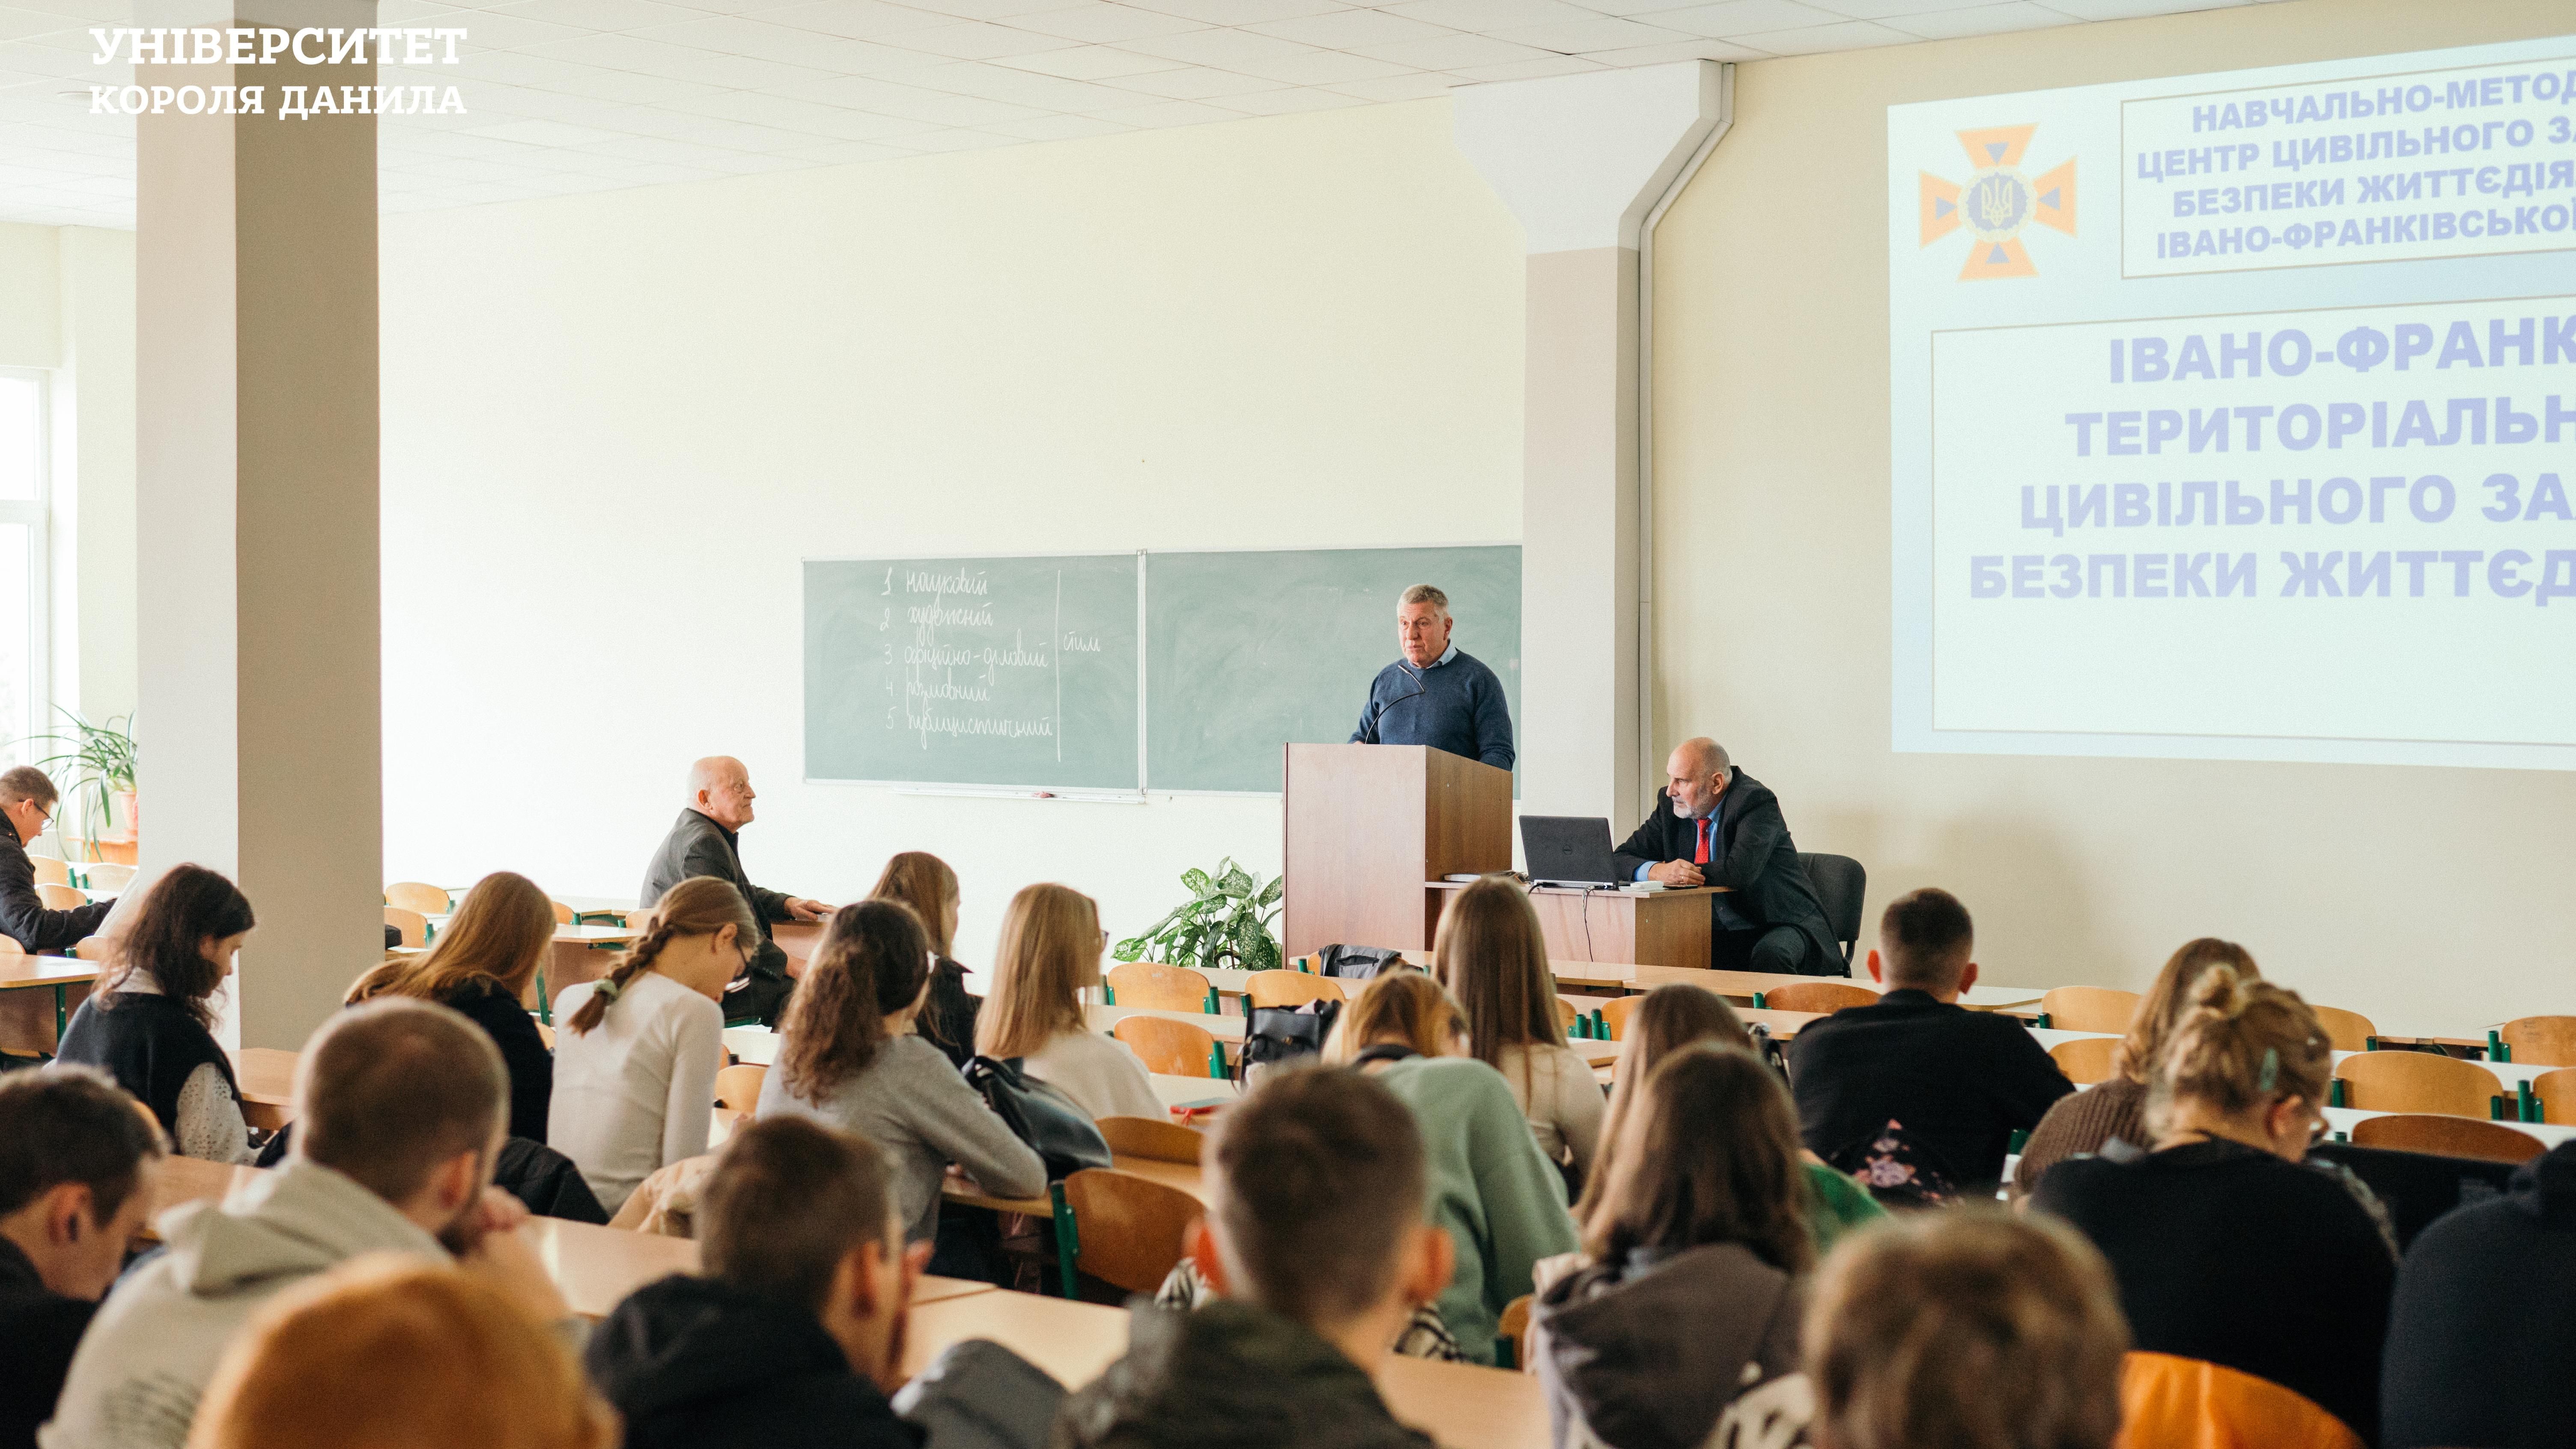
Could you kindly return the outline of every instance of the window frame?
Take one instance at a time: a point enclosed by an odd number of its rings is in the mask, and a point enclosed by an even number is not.
[[[28,500],[0,500],[0,524],[20,523],[27,526],[29,583],[25,738],[44,734],[50,727],[53,710],[50,648],[51,642],[50,532],[53,498],[53,376],[47,369],[0,366],[0,378],[31,381],[35,388],[34,495]],[[16,753],[24,737],[0,740],[0,753]],[[15,763],[32,763],[37,751],[29,749],[30,758]]]

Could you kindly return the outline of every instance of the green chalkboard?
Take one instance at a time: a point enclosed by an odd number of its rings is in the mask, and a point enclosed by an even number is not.
[[[814,779],[1009,786],[1132,789],[1138,788],[1138,560],[1130,555],[806,561],[804,565],[806,777]]]
[[[1449,595],[1457,646],[1490,666],[1504,683],[1516,723],[1520,717],[1521,549],[1511,546],[1150,554],[1146,566],[1149,785],[1156,790],[1279,791],[1284,742],[1342,742],[1354,731],[1374,675],[1398,657],[1395,624],[1398,596],[1410,584],[1432,583]]]

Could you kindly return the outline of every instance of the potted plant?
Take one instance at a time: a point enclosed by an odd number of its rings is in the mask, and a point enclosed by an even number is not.
[[[89,858],[97,858],[97,843],[109,835],[115,816],[121,814],[128,839],[139,833],[139,800],[136,785],[136,745],[131,731],[132,715],[113,716],[94,724],[73,710],[57,709],[70,722],[70,732],[32,737],[69,748],[33,762],[50,773],[58,766],[67,767],[72,777],[65,791],[71,808],[58,812],[54,822],[58,838],[66,838],[63,827],[66,817],[77,817],[90,844]]]
[[[1192,868],[1180,877],[1192,896],[1143,933],[1116,943],[1111,953],[1121,962],[1149,959],[1165,964],[1204,968],[1273,969],[1282,965],[1281,946],[1267,927],[1279,916],[1283,879],[1275,877],[1265,884],[1225,857],[1214,873]]]

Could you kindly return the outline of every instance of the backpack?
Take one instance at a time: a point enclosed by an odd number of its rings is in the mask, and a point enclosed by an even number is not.
[[[1318,954],[1319,974],[1349,981],[1366,981],[1387,970],[1405,965],[1400,951],[1392,949],[1335,944],[1324,947]]]
[[[1292,1008],[1256,1008],[1251,1012],[1242,1049],[1236,1055],[1236,1079],[1248,1086],[1255,1068],[1318,1054],[1345,1004],[1338,1000],[1313,1000]]]

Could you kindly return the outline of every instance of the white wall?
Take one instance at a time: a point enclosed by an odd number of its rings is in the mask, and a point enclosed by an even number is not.
[[[960,957],[981,964],[1011,891],[1054,878],[1099,895],[1112,933],[1132,933],[1179,900],[1178,873],[1227,853],[1264,874],[1280,867],[1276,800],[1158,797],[1145,806],[923,797],[875,787],[802,784],[798,559],[813,556],[1439,543],[1520,535],[1522,247],[1515,223],[1450,144],[1445,106],[1435,101],[386,219],[383,233],[387,872],[459,885],[492,868],[522,869],[559,894],[629,895],[681,799],[684,766],[702,753],[740,754],[763,795],[744,852],[756,881],[835,900],[863,893],[891,851],[929,848],[956,865],[966,886]]]

